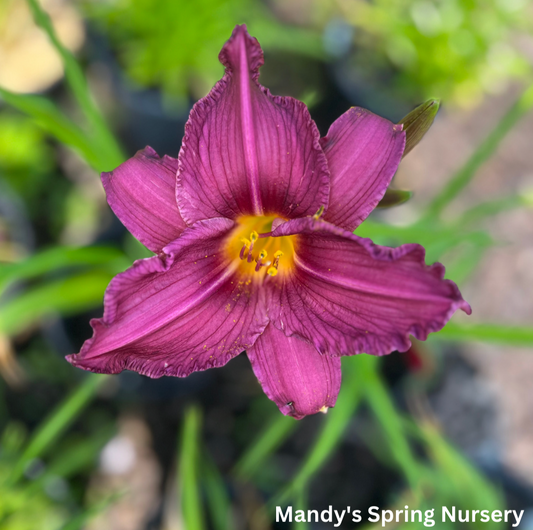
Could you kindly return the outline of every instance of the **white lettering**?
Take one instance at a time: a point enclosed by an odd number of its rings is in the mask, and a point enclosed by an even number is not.
[[[450,513],[447,507],[443,506],[442,509],[442,522],[446,522],[446,517],[448,517],[451,522],[455,522],[456,515],[455,513],[456,509],[454,505],[454,507],[452,507],[452,513]]]
[[[383,528],[386,524],[386,523],[391,522],[394,520],[394,512],[391,510],[383,510],[382,513],[382,524]],[[389,517],[390,514],[390,519]]]
[[[521,521],[522,517],[524,513],[524,510],[521,510],[519,514],[517,515],[516,511],[513,510],[513,514],[515,518],[516,522],[516,524],[511,525],[514,527],[518,527]]]
[[[462,510],[458,510],[458,516],[459,522],[469,522],[469,518],[470,514],[469,510],[465,510],[465,515],[463,519],[463,512]]]
[[[314,522],[319,522],[319,515],[318,510],[308,510],[307,515],[307,522],[312,522],[311,519],[312,515],[314,518]]]
[[[304,510],[296,510],[295,515],[295,522],[306,522],[305,514]]]
[[[321,513],[321,518],[322,522],[330,522],[330,524],[333,520],[333,513],[332,506],[330,505],[327,510],[323,510]],[[327,520],[326,518],[327,516]]]
[[[293,506],[282,507],[276,506],[275,522],[289,523],[296,522],[313,522],[333,523],[333,528],[339,528],[344,521],[345,516],[351,516],[354,523],[360,523],[362,519],[361,510],[352,510],[349,506],[342,510],[334,510],[332,504],[326,509],[321,511],[314,509],[293,511]],[[442,506],[442,523],[449,522],[455,523],[457,515],[460,523],[475,523],[476,519],[480,522],[486,523],[492,521],[497,523],[502,522],[511,522],[514,516],[513,528],[519,527],[526,510],[492,510],[457,510],[455,506],[450,507]],[[368,522],[373,523],[382,522],[381,527],[386,527],[388,523],[406,521],[422,523],[422,518],[425,527],[435,527],[434,517],[435,509],[429,509],[425,511],[410,509],[407,505],[404,510],[382,510],[376,506],[370,506],[368,510]]]
[[[368,509],[369,516],[372,516],[367,520],[370,522],[378,522],[380,518],[378,511],[379,511],[379,508],[375,506],[373,506]]]
[[[292,522],[292,506],[288,506],[286,511],[284,515],[283,514],[282,508],[278,506],[276,506],[276,522]]]
[[[345,512],[345,510],[341,510],[343,511],[339,513],[336,509],[334,512],[334,513],[337,520],[337,523],[334,524],[334,527],[339,527],[341,524],[344,518]]]
[[[424,526],[428,527],[432,527],[435,525],[434,516],[434,509],[429,509],[425,511],[425,515]]]

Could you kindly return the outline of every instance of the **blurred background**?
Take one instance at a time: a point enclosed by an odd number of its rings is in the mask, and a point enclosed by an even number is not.
[[[454,506],[460,509],[525,509],[520,528],[533,530],[533,151],[533,2],[527,0],[89,0],[0,0],[0,530],[254,530],[333,527],[327,523],[275,523],[275,505],[317,509],[353,507],[366,513],[367,507],[427,509]],[[99,176],[149,144],[161,155],[178,156],[183,129],[191,107],[224,73],[216,56],[236,23],[246,23],[265,49],[261,82],[275,93],[305,100],[322,134],[351,105],[363,106],[396,122],[428,98],[440,98],[440,112],[423,141],[403,160],[392,187],[413,192],[412,199],[396,207],[377,210],[356,232],[388,246],[415,241],[427,247],[427,262],[442,261],[474,310],[470,318],[457,314],[444,329],[405,353],[378,359],[365,355],[343,359],[343,385],[336,408],[298,422],[282,416],[262,392],[243,354],[223,368],[176,379],[151,380],[131,372],[108,377],[84,373],[63,360],[91,336],[89,318],[101,316],[103,291],[112,277],[149,252],[126,231],[108,208]],[[436,524],[438,528],[509,528],[509,523]],[[359,526],[346,520],[340,528],[370,527],[364,518]],[[388,527],[423,528],[418,522]]]

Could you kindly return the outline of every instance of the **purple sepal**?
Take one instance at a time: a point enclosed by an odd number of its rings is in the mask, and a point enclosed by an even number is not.
[[[175,191],[178,160],[165,155],[162,159],[151,147],[146,147],[111,172],[102,173],[102,180],[109,205],[120,220],[132,234],[148,248],[154,252],[160,252],[162,248],[178,237],[187,226],[181,217],[175,197]]]

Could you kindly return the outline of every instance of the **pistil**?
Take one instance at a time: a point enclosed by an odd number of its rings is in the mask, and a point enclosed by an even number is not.
[[[249,248],[251,244],[250,240],[249,240],[245,238],[241,238],[241,242],[243,243],[243,247],[241,248],[239,256],[241,260],[243,260],[245,256],[246,252]]]

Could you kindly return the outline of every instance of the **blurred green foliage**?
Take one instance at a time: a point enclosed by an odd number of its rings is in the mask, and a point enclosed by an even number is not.
[[[87,440],[73,440],[72,445],[63,445],[63,452],[55,452],[56,444],[72,422],[78,420],[87,405],[93,398],[106,377],[92,374],[85,378],[84,383],[60,404],[40,425],[35,432],[28,437],[23,427],[15,422],[8,422],[0,434],[0,529],[5,530],[57,530],[71,521],[76,512],[85,513],[81,506],[65,502],[68,492],[67,479],[88,465],[93,466],[103,446],[113,432],[107,428],[96,432]],[[81,528],[81,524],[71,529]]]
[[[28,177],[28,174],[38,172],[45,175],[52,169],[51,154],[51,147],[44,142],[45,135],[34,123],[31,119],[19,115],[7,110],[0,113],[0,165],[13,186],[20,192],[26,187],[34,184]]]
[[[530,39],[533,28],[533,6],[529,0],[488,0],[481,2],[473,0],[416,0],[408,3],[403,0],[378,0],[371,2],[356,0],[352,2],[335,2],[345,19],[359,30],[355,35],[355,44],[367,53],[373,52],[387,59],[397,70],[396,87],[412,91],[418,89],[422,97],[437,96],[464,106],[479,102],[485,93],[498,93],[504,88],[509,80],[523,78],[531,73],[531,64],[526,55],[526,42]]]
[[[396,98],[401,92],[409,100],[437,96],[465,107],[478,103],[485,94],[500,93],[512,79],[521,79],[531,75],[531,63],[527,56],[527,47],[533,28],[533,8],[529,0],[489,0],[482,2],[471,0],[380,0],[369,2],[364,0],[327,2],[323,0],[311,0],[303,4],[300,24],[291,26],[283,21],[283,9],[291,9],[286,5],[272,11],[266,3],[250,0],[204,0],[192,3],[184,0],[104,0],[82,3],[85,11],[106,33],[130,77],[142,86],[159,86],[168,94],[182,98],[191,92],[197,97],[204,95],[221,75],[221,69],[217,59],[218,51],[235,24],[246,22],[252,34],[258,38],[265,49],[282,49],[324,60],[333,59],[336,55],[350,53],[354,66],[371,65],[393,73]],[[342,24],[353,26],[353,50],[346,48],[346,31],[342,30]]]
[[[113,248],[83,248],[57,247],[47,251],[43,251],[17,263],[0,264],[0,296],[11,285],[21,281],[40,278],[40,282],[35,283],[28,289],[5,293],[0,308],[0,334],[13,336],[36,324],[45,316],[68,315],[100,306],[105,289],[112,277],[126,268],[127,262],[121,252]],[[71,274],[58,278],[47,278],[47,274],[60,272],[70,268]]]
[[[323,54],[319,34],[315,31],[286,25],[278,22],[265,4],[251,0],[201,0],[194,2],[183,0],[111,0],[113,1],[82,3],[86,13],[104,30],[117,52],[119,58],[131,78],[141,85],[161,87],[166,93],[185,100],[191,92],[199,97],[204,96],[221,76],[222,68],[217,58],[222,45],[231,33],[236,23],[247,23],[250,32],[258,37],[265,49],[282,49],[319,57]]]
[[[368,405],[378,428],[375,432],[367,428],[363,441],[382,464],[398,471],[406,480],[408,487],[392,496],[384,509],[403,509],[406,504],[412,509],[430,510],[444,506],[455,506],[462,510],[480,506],[489,510],[501,509],[504,504],[501,493],[493,486],[462,456],[447,443],[438,429],[429,419],[414,420],[397,409],[379,372],[379,359],[363,355],[355,363],[353,359],[343,359],[343,387],[336,407],[328,412],[316,437],[294,477],[271,498],[267,505],[256,509],[255,517],[266,521],[271,518],[276,506],[294,505],[294,510],[307,509],[307,493],[316,475],[328,462],[359,407],[364,404]],[[230,502],[223,486],[223,479],[211,465],[202,465],[198,453],[198,441],[201,435],[200,412],[193,407],[186,413],[178,466],[179,482],[183,505],[183,514],[187,530],[204,530],[206,512],[216,521],[219,514],[226,514],[224,521],[216,523],[216,529],[234,528],[230,514]],[[235,466],[232,475],[237,484],[261,483],[260,475],[276,464],[273,457],[277,446],[293,436],[298,436],[298,424],[290,418],[280,416],[276,411],[267,427],[257,437]],[[504,524],[476,522],[470,528],[489,528],[493,530],[504,528]],[[406,530],[420,528],[418,523],[402,523],[396,527]],[[217,502],[210,502],[213,486],[218,493]],[[439,524],[439,528],[455,528],[454,523]],[[206,506],[201,501],[200,490],[205,492]],[[416,455],[412,447],[416,442],[418,449]],[[210,458],[207,454],[205,458],[209,464]],[[295,529],[304,525],[294,524]]]

